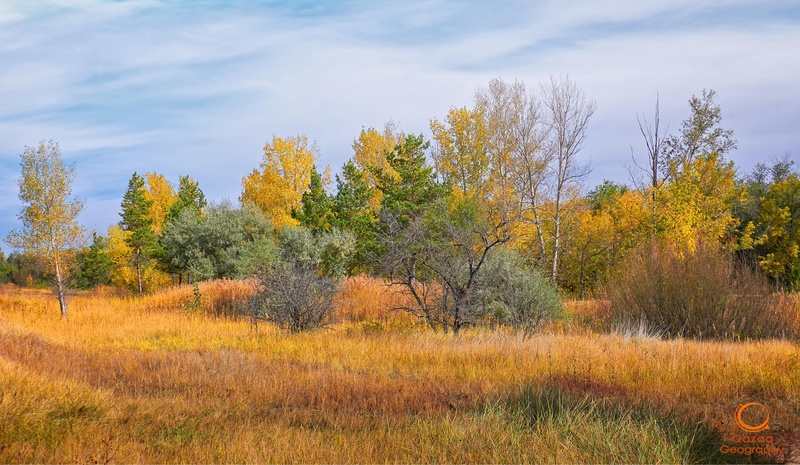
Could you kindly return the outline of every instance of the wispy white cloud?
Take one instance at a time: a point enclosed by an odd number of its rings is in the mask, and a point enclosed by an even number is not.
[[[272,135],[304,133],[317,139],[323,151],[323,163],[338,168],[350,154],[350,144],[362,126],[379,126],[388,119],[399,121],[407,132],[426,132],[431,117],[442,117],[451,106],[469,105],[475,88],[494,77],[523,80],[534,88],[551,73],[570,73],[599,105],[584,153],[592,156],[597,183],[604,177],[624,181],[631,145],[640,144],[635,113],[652,111],[657,90],[661,96],[662,120],[675,128],[686,115],[688,97],[708,87],[718,90],[725,120],[740,139],[739,163],[746,167],[756,162],[746,157],[773,155],[800,148],[792,122],[800,120],[800,94],[793,85],[800,63],[792,58],[800,46],[800,9],[791,2],[743,0],[677,0],[650,2],[568,0],[529,2],[459,2],[448,0],[422,0],[410,2],[192,2],[87,0],[38,2],[5,2],[0,5],[0,62],[5,65],[0,77],[0,182],[0,236],[13,226],[18,207],[14,181],[17,156],[25,146],[44,138],[60,140],[65,156],[77,163],[76,193],[87,199],[86,225],[100,229],[117,220],[118,204],[131,172],[156,170],[173,179],[188,173],[195,177],[211,198],[237,198],[242,177],[259,163],[262,145]]]

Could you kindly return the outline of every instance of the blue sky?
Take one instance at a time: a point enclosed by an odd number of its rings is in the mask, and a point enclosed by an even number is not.
[[[636,121],[637,112],[651,118],[657,91],[660,95],[662,126],[676,132],[688,112],[688,98],[709,88],[717,91],[725,128],[734,129],[740,149],[730,157],[744,173],[756,163],[790,152],[800,155],[800,3],[795,1],[733,0],[592,1],[586,0],[484,2],[451,0],[302,2],[141,0],[137,1],[66,0],[4,0],[0,8],[0,237],[16,226],[21,205],[16,195],[20,152],[45,138],[59,141],[65,159],[76,166],[75,194],[87,201],[81,223],[100,232],[119,220],[119,204],[132,172],[158,171],[177,184],[178,175],[191,174],[211,200],[237,199],[243,177],[260,163],[264,143],[274,135],[306,134],[317,141],[322,153],[321,163],[337,170],[352,153],[351,143],[363,127],[381,127],[387,120],[397,121],[405,132],[429,134],[430,118],[443,118],[451,107],[470,105],[476,88],[497,77],[510,81],[517,79],[534,88],[552,74],[569,74],[597,105],[583,153],[593,168],[588,187],[608,179],[627,183],[631,152],[644,153]]]

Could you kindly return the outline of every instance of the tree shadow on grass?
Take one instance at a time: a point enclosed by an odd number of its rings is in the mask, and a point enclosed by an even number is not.
[[[639,405],[627,402],[621,396],[605,397],[594,394],[574,392],[554,383],[537,386],[529,386],[505,401],[504,410],[509,422],[518,427],[546,437],[555,438],[553,442],[573,449],[581,461],[601,463],[775,463],[776,458],[754,455],[722,454],[720,449],[726,442],[720,432],[696,419],[684,417],[671,412],[662,412],[652,405]]]

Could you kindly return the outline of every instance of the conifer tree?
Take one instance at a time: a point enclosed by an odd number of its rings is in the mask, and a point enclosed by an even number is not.
[[[128,232],[125,241],[132,250],[134,264],[137,274],[137,285],[139,294],[143,292],[142,272],[144,264],[154,250],[157,243],[157,238],[152,228],[152,219],[150,213],[151,202],[145,198],[145,180],[134,171],[121,204],[122,210],[120,214],[122,220],[120,224],[123,230]]]

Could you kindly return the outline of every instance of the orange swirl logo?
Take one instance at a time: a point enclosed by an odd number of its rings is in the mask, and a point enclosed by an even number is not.
[[[769,428],[768,423],[770,418],[770,414],[767,408],[763,404],[756,402],[748,402],[748,403],[739,405],[735,413],[735,423],[743,430],[750,433],[755,433]],[[750,407],[756,407],[763,410],[765,417],[762,423],[754,426],[747,423],[745,421],[742,417],[745,410]]]

